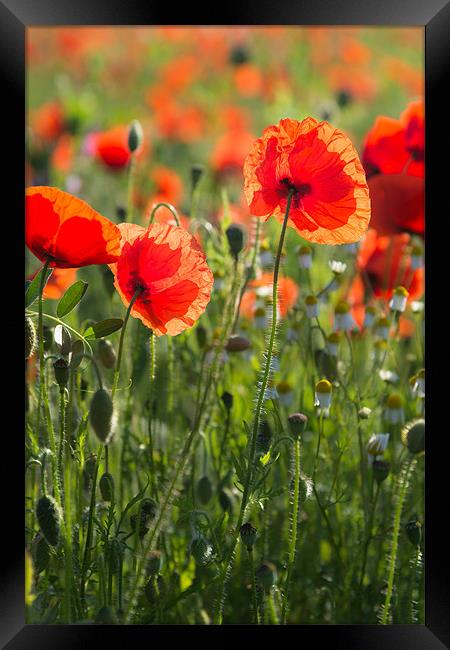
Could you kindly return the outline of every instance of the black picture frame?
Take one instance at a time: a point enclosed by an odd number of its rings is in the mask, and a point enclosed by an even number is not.
[[[445,153],[450,107],[448,103],[449,63],[450,5],[443,0],[287,0],[215,4],[214,15],[201,3],[189,2],[181,6],[135,0],[91,0],[87,2],[60,0],[0,0],[0,59],[3,117],[2,128],[3,197],[9,201],[9,210],[3,214],[3,241],[16,264],[23,252],[24,177],[25,69],[25,30],[31,25],[191,25],[198,22],[204,25],[336,25],[423,26],[425,33],[426,165],[427,347],[427,398],[429,431],[426,455],[426,505],[427,511],[425,572],[426,590],[426,624],[406,626],[343,625],[339,626],[295,626],[295,644],[313,643],[338,650],[390,650],[431,650],[449,647],[450,629],[448,606],[449,562],[447,486],[449,461],[446,405],[448,400],[446,383],[441,374],[446,372],[445,347],[449,327],[445,327],[446,288],[439,281],[449,277],[448,267],[438,271],[439,262],[446,263],[449,256],[448,240],[441,234],[444,219],[448,219],[449,164],[439,154]],[[13,409],[14,436],[5,417],[1,433],[8,434],[8,444],[3,444],[0,464],[2,479],[7,478],[0,501],[4,549],[0,555],[2,567],[0,594],[0,643],[9,650],[51,648],[109,647],[111,636],[117,644],[132,639],[133,646],[174,639],[181,633],[186,641],[193,632],[208,640],[218,633],[224,642],[256,641],[261,629],[250,626],[206,626],[63,626],[25,625],[24,593],[23,512],[23,438],[12,403],[5,406]],[[22,365],[17,363],[12,340],[17,335],[16,352],[22,344],[20,303],[14,316],[4,315],[8,339],[2,338],[4,351],[11,355],[5,363],[10,370],[17,368],[17,384],[8,377],[11,394],[22,396]],[[13,272],[11,264],[4,267],[8,290],[20,302],[23,295],[22,274]],[[269,642],[289,632],[289,627],[266,627],[262,632]],[[17,414],[22,412],[23,402],[19,399]],[[11,237],[12,229],[17,226],[16,237]]]

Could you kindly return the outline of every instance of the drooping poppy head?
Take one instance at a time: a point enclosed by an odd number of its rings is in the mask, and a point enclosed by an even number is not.
[[[267,301],[271,300],[273,288],[273,278],[271,273],[263,273],[261,277],[250,282],[248,290],[244,293],[240,307],[240,312],[244,317],[249,319],[253,318],[257,309],[263,307],[267,307]],[[299,292],[298,284],[290,277],[280,277],[278,283],[278,304],[279,314],[281,318],[285,317],[288,311],[295,305]]]
[[[282,222],[285,213],[289,194],[293,192],[288,223],[298,231],[301,236],[310,241],[323,244],[342,244],[358,241],[366,231],[370,217],[370,205],[369,192],[364,172],[356,151],[348,137],[325,121],[319,122],[309,116],[301,122],[286,118],[277,125],[266,128],[262,137],[255,141],[244,165],[244,189],[251,213],[256,216],[267,217],[274,215]]]
[[[50,259],[50,266],[60,268],[76,268],[94,264],[107,264],[117,260],[120,250],[120,231],[117,226],[98,213],[85,202],[70,194],[53,187],[38,186],[26,188],[26,209],[25,242],[34,255],[44,262]]]
[[[119,225],[122,236],[120,256],[117,263],[109,265],[115,276],[114,284],[125,305],[129,305],[134,295],[138,293],[130,313],[141,321],[158,335],[168,334],[174,336],[192,326],[205,310],[210,298],[213,281],[213,275],[207,264],[205,255],[193,237],[184,229],[165,224],[154,224],[147,229],[137,225],[124,223]]]

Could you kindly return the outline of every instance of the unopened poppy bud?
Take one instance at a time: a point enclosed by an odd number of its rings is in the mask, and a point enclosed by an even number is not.
[[[67,386],[69,379],[69,365],[65,359],[61,358],[55,361],[53,365],[55,379],[57,383],[60,388],[64,388]]]
[[[288,416],[288,421],[291,434],[295,439],[299,437],[305,430],[308,421],[308,417],[302,413],[294,413]]]
[[[247,338],[237,335],[231,335],[228,340],[225,349],[229,352],[241,352],[247,350],[250,346],[250,342]]]
[[[388,477],[390,469],[390,465],[387,461],[381,460],[374,460],[372,466],[373,476],[377,483],[381,483]]]
[[[340,89],[336,94],[336,101],[338,105],[340,108],[344,108],[348,106],[352,101],[352,95],[349,91],[345,89]]]
[[[206,505],[210,500],[212,496],[212,485],[209,477],[205,475],[198,480],[197,487],[197,495],[199,500],[202,505]]]
[[[105,265],[102,269],[102,277],[103,285],[106,291],[110,298],[111,298],[115,291],[114,282],[114,275],[109,268]],[[125,218],[120,221],[126,221],[126,216]]]
[[[408,538],[413,546],[418,547],[421,541],[421,524],[418,520],[414,519],[406,523],[405,528]]]
[[[159,574],[162,568],[163,562],[163,557],[161,551],[157,550],[154,550],[149,553],[147,561],[147,571],[148,575],[154,576]]]
[[[49,564],[50,558],[50,548],[48,543],[43,535],[39,533],[33,540],[32,549],[32,554],[34,566],[35,569],[38,574],[45,570]]]
[[[109,502],[113,501],[114,495],[114,481],[113,476],[109,473],[104,473],[101,477],[99,481],[99,486],[100,492],[104,501]]]
[[[248,49],[242,45],[239,45],[232,47],[229,56],[229,60],[231,65],[238,66],[248,62],[250,59],[250,57]]]
[[[273,587],[276,582],[277,578],[277,573],[275,565],[269,562],[264,562],[259,568],[256,573],[256,578],[263,590],[268,591]]]
[[[41,531],[49,545],[56,547],[58,543],[62,518],[62,515],[59,506],[53,497],[46,495],[39,499],[36,509],[36,515]]]
[[[112,437],[112,427],[113,405],[110,395],[105,389],[101,388],[96,391],[90,405],[89,416],[90,421],[95,433],[100,441],[104,444],[109,444]]]
[[[98,355],[103,366],[109,369],[115,368],[117,358],[116,353],[113,346],[110,341],[100,338],[98,345]]]
[[[425,451],[425,420],[420,418],[407,423],[403,428],[401,434],[401,438],[403,443],[409,450],[412,454],[418,454]]]
[[[141,514],[138,529],[138,535],[141,540],[149,530],[149,528],[145,525],[146,521],[144,516],[143,518],[142,513]],[[135,513],[130,516],[130,525],[133,532],[135,532],[137,527],[138,519],[138,515],[139,514]]]
[[[116,215],[118,222],[122,222],[126,221],[127,213],[126,207],[122,205],[117,205],[116,208]]]
[[[143,130],[141,125],[138,120],[133,120],[130,126],[128,137],[128,147],[131,153],[133,153],[142,145],[143,137]]]
[[[191,542],[190,547],[190,552],[198,564],[202,566],[206,566],[212,558],[213,554],[213,548],[209,541],[200,535],[194,537]]]
[[[203,326],[199,325],[199,326],[195,328],[195,331],[198,345],[200,349],[204,348],[207,342],[207,335],[206,330]]]
[[[203,175],[205,171],[205,169],[204,165],[197,163],[192,165],[191,170],[191,174],[192,190],[194,191]]]
[[[226,231],[226,235],[230,251],[235,259],[237,261],[239,254],[242,250],[244,246],[244,231],[239,225],[235,224],[231,224]]]
[[[225,391],[222,395],[221,398],[224,405],[228,412],[232,409],[233,405],[233,395],[230,393]]]
[[[148,602],[153,606],[160,601],[165,592],[166,587],[162,576],[158,575],[159,576],[152,576],[145,586],[144,591],[145,596]]]
[[[404,286],[399,286],[394,290],[392,299],[390,302],[390,306],[392,311],[400,312],[404,312],[406,307],[407,300],[409,293]]]
[[[230,491],[225,488],[220,491],[219,496],[219,501],[220,505],[225,512],[232,512],[233,510],[233,501],[230,495]]]
[[[249,521],[241,526],[240,531],[240,536],[243,543],[249,551],[251,550],[256,541],[257,537],[257,530]]]
[[[25,359],[28,359],[34,352],[36,348],[36,344],[37,340],[36,331],[35,327],[30,317],[26,315],[25,320]]]

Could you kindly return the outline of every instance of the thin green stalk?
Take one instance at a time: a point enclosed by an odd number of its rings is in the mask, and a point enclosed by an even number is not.
[[[98,473],[103,446],[102,443],[99,447],[97,454],[96,462],[92,479],[91,498],[90,502],[88,524],[81,572],[80,589],[80,595],[82,603],[84,602],[85,594],[85,583],[86,575],[90,562],[90,557],[93,528],[93,523],[95,511],[95,503],[97,480]]]
[[[73,582],[73,564],[72,541],[72,527],[71,502],[72,498],[71,493],[71,461],[69,447],[67,443],[64,431],[65,427],[65,422],[66,400],[65,389],[60,390],[61,416],[61,444],[63,447],[65,461],[64,464],[64,530],[65,564],[64,607],[65,623],[70,624],[72,619],[72,602],[71,598],[74,587]]]
[[[158,494],[154,460],[153,439],[152,429],[153,411],[153,400],[155,380],[156,370],[156,345],[154,332],[151,330],[149,339],[150,355],[149,393],[149,405],[148,428],[148,439],[151,479],[151,485],[152,493],[158,501]]]
[[[42,403],[44,396],[45,374],[44,346],[43,335],[43,292],[45,283],[45,279],[50,262],[50,259],[47,259],[41,271],[40,285],[39,289],[38,306],[38,328],[39,350],[39,389],[36,426],[36,436],[40,436],[40,422]]]
[[[216,603],[216,609],[214,617],[215,624],[222,624],[224,596],[226,577],[230,572],[235,548],[239,537],[239,532],[243,522],[250,494],[251,481],[256,449],[256,441],[259,430],[261,413],[270,373],[273,350],[275,341],[277,322],[278,280],[281,257],[288,220],[290,207],[294,192],[291,190],[288,195],[286,210],[281,231],[275,262],[273,280],[272,311],[272,322],[269,341],[266,352],[266,362],[256,404],[250,443],[250,450],[244,488],[238,520],[235,530],[233,542],[220,577],[219,597]]]
[[[251,580],[252,590],[252,603],[254,620],[254,624],[259,625],[259,620],[257,600],[256,585],[255,570],[254,565],[253,550],[251,546],[247,547],[250,567]]]
[[[372,502],[366,539],[363,554],[363,558],[360,576],[359,585],[359,591],[361,591],[364,581],[366,565],[368,555],[368,551],[370,543],[373,538],[373,525],[374,515],[379,494],[381,483],[377,482],[377,485],[374,498]]]
[[[120,370],[123,348],[124,337],[127,324],[133,305],[135,301],[138,297],[142,290],[141,288],[137,288],[128,306],[124,320],[121,330],[116,366],[114,372],[112,392],[111,397],[112,401],[114,401],[115,391],[116,393],[119,378]]]
[[[125,220],[127,222],[133,222],[133,190],[134,184],[135,162],[135,157],[132,152],[130,159],[128,170],[127,189],[127,210]]]
[[[287,568],[287,574],[283,597],[282,615],[281,620],[282,624],[286,623],[288,608],[288,602],[290,581],[295,559],[297,539],[299,500],[300,466],[300,440],[297,438],[294,443],[294,488],[292,510],[292,521],[290,533],[289,554]]]

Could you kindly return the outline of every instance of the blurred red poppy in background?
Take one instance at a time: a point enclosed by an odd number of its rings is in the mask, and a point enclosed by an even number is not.
[[[206,262],[205,255],[193,237],[184,229],[165,224],[154,224],[147,229],[136,224],[119,224],[122,237],[120,256],[117,263],[109,265],[115,276],[114,284],[125,305],[129,305],[133,297],[138,293],[130,313],[141,321],[158,335],[168,334],[173,336],[192,326],[204,311],[209,301],[213,282],[213,276]]]
[[[173,170],[167,167],[161,165],[154,168],[150,174],[150,177],[154,184],[155,188],[155,192],[158,198],[158,202],[178,203],[181,198],[183,191],[183,183],[181,177]]]
[[[240,312],[243,316],[249,319],[253,318],[256,310],[261,304],[265,304],[266,299],[271,299],[272,295],[273,281],[273,277],[271,273],[263,273],[261,277],[250,282],[248,290],[244,294],[241,303]],[[288,277],[280,277],[278,283],[278,305],[280,317],[284,317],[291,308],[295,305],[299,292],[298,286],[292,278]]]
[[[53,187],[37,186],[26,189],[26,213],[25,236],[26,246],[43,262],[50,260],[50,266],[61,268],[76,268],[94,264],[104,264],[114,262],[118,257],[120,250],[120,232],[117,226],[98,213],[85,202],[70,194]]]
[[[94,134],[90,143],[93,148],[93,154],[108,167],[115,170],[120,170],[128,165],[131,155],[128,145],[129,126],[117,126],[108,130]]]
[[[255,141],[244,165],[244,190],[252,215],[269,218],[271,214],[283,221],[289,193],[294,191],[289,216],[289,223],[307,240],[323,244],[340,244],[358,241],[367,229],[370,216],[370,199],[364,172],[355,149],[346,135],[326,122],[319,122],[309,116],[301,122],[286,118],[277,125],[266,128],[262,137]]]
[[[62,107],[57,101],[44,103],[41,107],[32,113],[30,123],[34,134],[44,141],[50,142],[58,138],[64,130],[65,126],[64,115]]]

